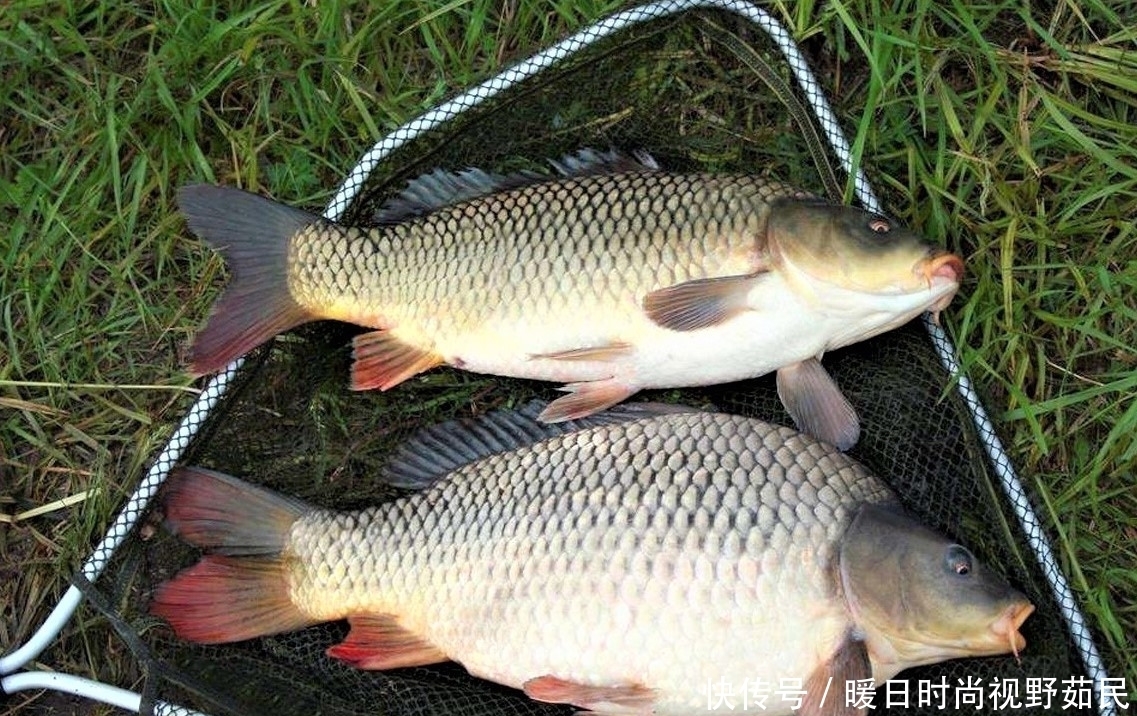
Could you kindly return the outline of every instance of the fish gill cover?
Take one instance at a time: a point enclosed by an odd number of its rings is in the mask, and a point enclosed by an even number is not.
[[[546,161],[588,147],[649,151],[668,170],[746,171],[775,178],[830,197],[839,186],[807,137],[814,130],[802,110],[788,107],[782,94],[790,82],[764,34],[727,13],[697,12],[623,31],[403,147],[374,172],[343,218],[349,224],[371,225],[381,204],[403,188],[407,180],[437,167],[453,170],[475,167],[497,172],[542,169]],[[1029,597],[1038,609],[1022,629],[1028,644],[1018,660],[1011,656],[953,661],[906,671],[911,708],[886,708],[879,693],[876,712],[904,713],[943,712],[937,705],[915,709],[919,685],[948,683],[947,710],[959,685],[982,684],[986,697],[997,680],[1067,679],[1083,671],[1049,588],[1005,498],[992,478],[970,418],[918,322],[826,356],[825,365],[861,415],[863,435],[851,454],[887,482],[923,523],[957,539]],[[350,338],[361,329],[324,321],[292,331],[254,352],[184,461],[220,470],[322,506],[342,509],[364,507],[398,494],[375,478],[396,445],[424,425],[557,396],[553,385],[435,369],[386,392],[353,393],[349,390]],[[193,550],[161,531],[149,541],[131,541],[117,554],[100,589],[110,593],[118,623],[143,635],[135,644],[151,677],[148,694],[215,714],[569,714],[573,708],[533,702],[519,692],[471,677],[456,663],[376,673],[356,670],[327,657],[324,651],[346,635],[346,624],[336,623],[230,645],[198,646],[178,640],[145,611],[152,588],[194,560]],[[637,399],[683,402],[789,424],[771,375],[756,380],[704,389],[644,392]],[[763,79],[764,66],[775,68],[775,89]],[[736,638],[761,640],[764,635],[747,633]],[[985,711],[1001,710],[984,697]],[[746,685],[735,684],[735,703]]]

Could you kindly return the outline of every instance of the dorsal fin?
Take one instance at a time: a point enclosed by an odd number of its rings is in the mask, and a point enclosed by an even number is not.
[[[376,213],[375,220],[381,224],[394,224],[428,214],[440,208],[508,189],[546,181],[550,177],[530,171],[524,171],[509,175],[489,173],[477,168],[470,168],[459,172],[437,169],[411,180],[401,193],[385,202]]]
[[[568,177],[651,171],[658,171],[660,168],[654,157],[644,150],[638,150],[629,155],[614,149],[603,152],[588,148],[584,148],[576,153],[567,155],[559,160],[550,160],[550,163],[560,175]]]
[[[593,427],[624,422],[657,415],[695,412],[695,408],[657,403],[629,403],[580,419],[550,424],[539,421],[537,417],[547,404],[543,401],[533,401],[515,411],[492,411],[476,418],[453,420],[426,428],[414,435],[396,450],[384,471],[383,479],[393,486],[411,489],[423,489],[455,469],[483,458],[536,443],[549,438]]]
[[[550,181],[553,176],[529,170],[508,174],[490,173],[475,167],[455,172],[437,169],[411,180],[400,194],[384,203],[376,213],[375,220],[381,224],[392,224],[428,214],[441,208],[504,190]],[[659,170],[658,163],[647,153],[639,150],[630,156],[614,150],[603,152],[586,148],[557,160],[549,160],[552,166],[560,176],[567,177]]]

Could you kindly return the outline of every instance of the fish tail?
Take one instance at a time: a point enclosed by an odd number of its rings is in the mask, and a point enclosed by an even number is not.
[[[232,275],[232,281],[215,305],[205,328],[196,335],[190,351],[189,370],[195,376],[219,371],[237,358],[278,334],[317,317],[296,302],[288,288],[288,251],[292,235],[318,220],[315,216],[257,195],[233,188],[191,184],[178,190],[178,203],[188,225],[194,233],[223,255]]]
[[[290,531],[296,520],[310,509],[302,502],[267,491],[220,473],[199,468],[180,468],[172,474],[164,492],[166,522],[177,535],[208,552],[199,562],[158,587],[150,605],[151,613],[167,621],[179,637],[199,643],[233,642],[304,627],[316,622],[297,609],[290,597],[288,565],[285,560]]]

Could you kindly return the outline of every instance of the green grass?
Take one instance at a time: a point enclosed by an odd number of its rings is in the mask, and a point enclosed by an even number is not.
[[[304,206],[321,206],[362,152],[383,135],[451,95],[621,5],[617,2],[383,2],[264,0],[226,17],[179,0],[143,4],[16,1],[0,11],[0,469],[0,544],[0,649],[23,642],[34,630],[191,402],[195,385],[178,369],[187,339],[204,317],[222,274],[221,262],[186,234],[172,202],[174,188],[193,179],[240,185]],[[891,212],[966,256],[970,277],[945,319],[969,372],[992,404],[995,420],[1022,475],[1039,496],[1060,558],[1091,621],[1099,631],[1110,672],[1137,680],[1137,305],[1137,7],[1083,0],[1039,8],[997,0],[985,4],[853,1],[774,3],[825,79],[855,146]],[[110,632],[78,624],[42,660],[49,667],[134,687],[139,676]],[[31,703],[79,711],[75,704],[21,694],[0,707],[5,714]],[[48,511],[11,522],[37,507]]]

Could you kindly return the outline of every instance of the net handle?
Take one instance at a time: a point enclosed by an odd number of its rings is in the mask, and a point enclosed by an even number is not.
[[[54,672],[32,671],[14,674],[0,679],[0,685],[4,693],[10,694],[25,690],[44,689],[57,691],[87,698],[137,713],[141,706],[141,695],[135,692],[81,677]],[[204,714],[172,703],[158,700],[154,704],[153,713],[157,716],[208,716]]]

